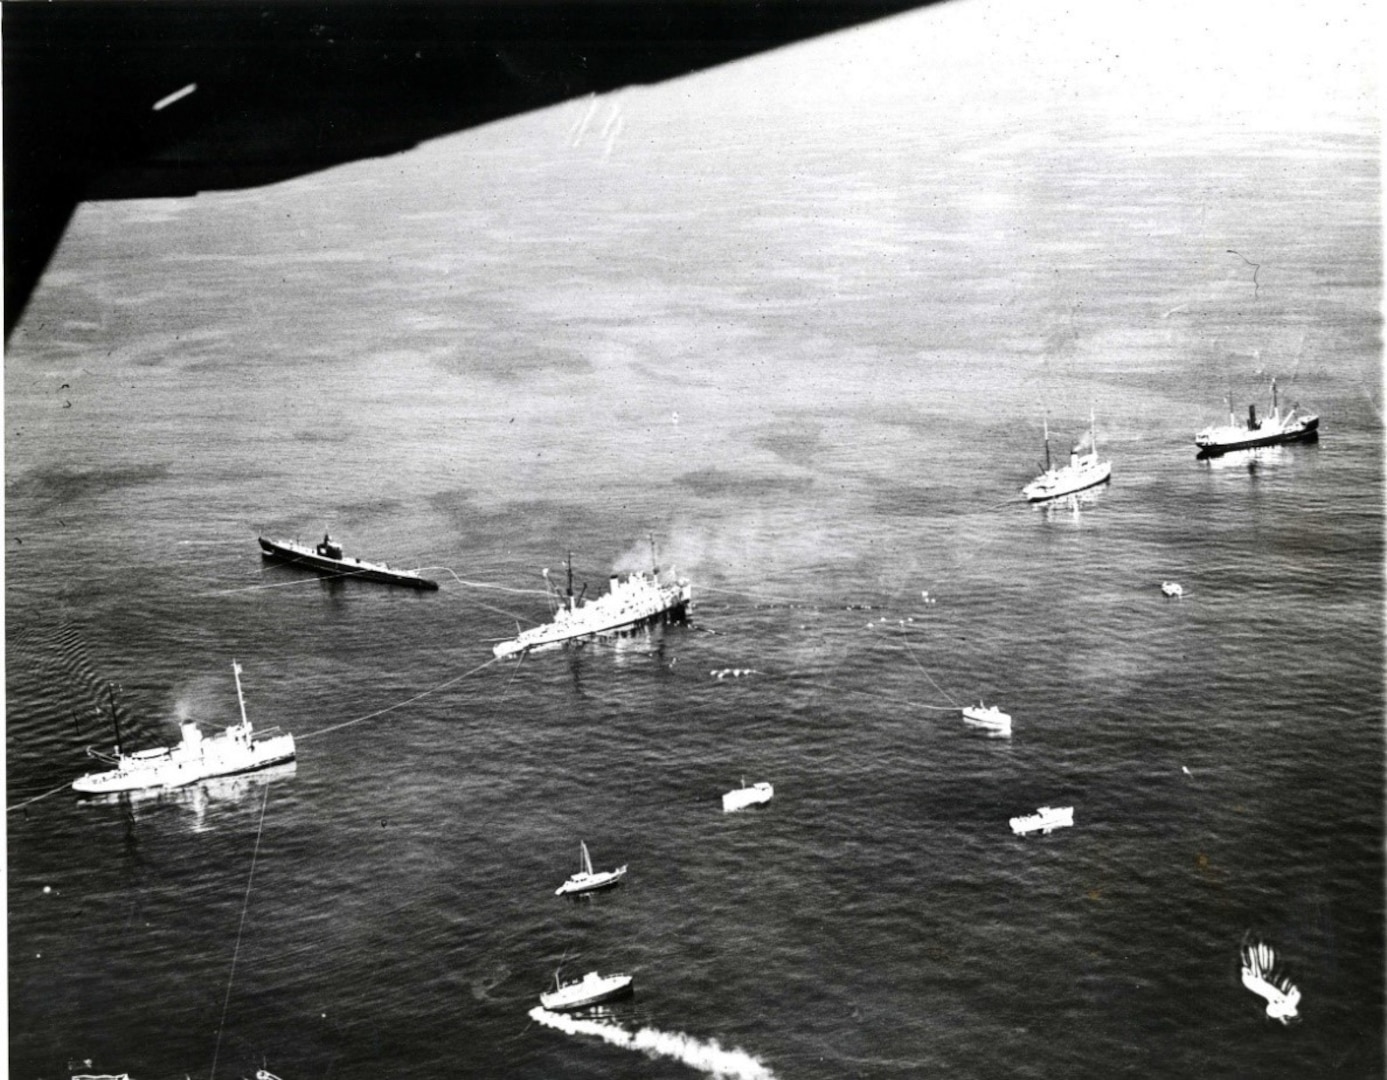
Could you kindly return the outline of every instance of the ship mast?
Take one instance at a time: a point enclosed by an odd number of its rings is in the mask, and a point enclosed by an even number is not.
[[[239,675],[240,676],[242,670],[239,664],[233,659],[233,669],[237,690],[242,726],[248,725]]]
[[[118,718],[113,684],[108,683],[108,689],[115,740],[115,752],[117,757],[121,757],[121,738],[118,723]]]
[[[569,550],[566,566],[567,570],[567,600],[569,611],[574,609],[573,575],[572,570],[572,554]]]
[[[1043,418],[1044,432],[1045,458],[1045,471],[1050,472],[1052,467],[1048,437],[1048,416]]]
[[[1093,406],[1091,404],[1090,415],[1090,436],[1091,452],[1096,463],[1098,456],[1096,441],[1096,429]]]

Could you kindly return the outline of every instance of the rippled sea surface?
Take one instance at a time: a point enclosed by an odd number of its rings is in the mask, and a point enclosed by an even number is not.
[[[85,746],[108,746],[107,685],[115,683],[127,746],[169,744],[181,717],[231,723],[238,660],[251,719],[298,736],[296,768],[152,795],[83,802],[64,790],[8,814],[10,1066],[16,1078],[125,1070],[138,1080],[270,1070],[283,1077],[680,1077],[714,1039],[779,1077],[1370,1076],[1382,1073],[1383,839],[1381,268],[1377,132],[1131,140],[1075,123],[1060,140],[1013,128],[925,132],[864,118],[852,135],[789,122],[768,135],[665,119],[635,96],[616,143],[583,103],[262,190],[83,206],[10,345],[5,370],[7,804],[46,794],[88,769]],[[600,591],[611,569],[648,563],[648,533],[695,590],[692,626],[489,666],[492,642],[544,616],[543,567]],[[528,1014],[558,967],[632,972],[637,992],[607,1023],[689,1036],[685,1057],[653,1057],[534,1023]],[[1269,379],[1323,418],[1319,444],[1198,462],[1193,431],[1268,398]],[[433,570],[442,590],[423,595],[261,565],[256,534],[312,539],[329,528],[353,553]],[[1036,470],[1046,416],[1057,453],[1082,434],[1092,408],[1113,482],[1078,501],[1037,509],[1015,497]],[[1303,995],[1300,1024],[1281,1028],[1239,983],[1238,947],[1249,931],[1273,944]],[[630,864],[622,887],[575,904],[555,897],[583,839],[600,867]],[[985,697],[1015,717],[1009,741],[965,730],[956,706]],[[1006,820],[1042,805],[1074,805],[1073,829],[1014,838]],[[771,804],[724,817],[718,798],[744,778],[776,785]]]

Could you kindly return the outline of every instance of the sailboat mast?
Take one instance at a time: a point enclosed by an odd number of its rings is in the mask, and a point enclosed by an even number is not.
[[[248,723],[245,709],[240,679],[240,675],[242,670],[239,664],[233,660],[233,669],[237,690],[242,726]]]

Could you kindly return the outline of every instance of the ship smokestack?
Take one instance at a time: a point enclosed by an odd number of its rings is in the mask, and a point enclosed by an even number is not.
[[[1256,417],[1255,404],[1250,404],[1249,409],[1248,430],[1257,430],[1258,424]]]

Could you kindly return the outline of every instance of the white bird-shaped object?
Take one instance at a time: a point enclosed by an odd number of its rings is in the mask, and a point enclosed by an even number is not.
[[[1276,973],[1276,955],[1271,947],[1260,941],[1246,941],[1243,947],[1241,978],[1244,986],[1267,1001],[1266,1012],[1269,1017],[1277,1019],[1286,1024],[1299,1015],[1297,1009],[1301,994],[1285,975]]]

